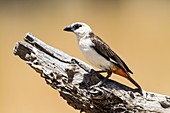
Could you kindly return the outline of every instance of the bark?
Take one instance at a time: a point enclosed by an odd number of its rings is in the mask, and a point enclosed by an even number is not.
[[[163,95],[149,92],[142,90],[143,95],[137,92],[137,90],[131,88],[115,81],[108,79],[102,86],[96,87],[98,86],[94,86],[104,78],[102,75],[95,72],[92,67],[83,62],[82,61],[67,54],[46,44],[29,33],[27,33],[24,40],[29,43],[21,42],[17,42],[14,49],[14,54],[17,55],[28,64],[35,70],[45,79],[46,83],[56,90],[60,92],[60,96],[65,100],[66,100],[68,104],[76,109],[80,110],[80,112],[93,113],[119,113],[123,112],[128,113],[141,112],[170,113],[170,97]]]

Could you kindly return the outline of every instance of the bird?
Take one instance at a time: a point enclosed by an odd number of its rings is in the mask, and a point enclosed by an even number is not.
[[[140,85],[129,75],[133,73],[121,58],[113,51],[109,45],[104,42],[101,38],[94,34],[94,33],[90,27],[86,23],[80,22],[76,22],[64,28],[64,31],[71,32],[72,32],[76,35],[78,43],[78,45],[81,51],[84,56],[91,64],[100,69],[102,70],[98,71],[95,71],[100,73],[105,72],[107,72],[107,75],[101,84],[103,84],[112,74],[113,73],[121,76],[127,79],[132,83],[141,91],[142,89]]]

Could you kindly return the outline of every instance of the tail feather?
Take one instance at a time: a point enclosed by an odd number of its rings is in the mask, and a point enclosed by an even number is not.
[[[140,93],[142,94],[142,89],[138,83],[132,78],[131,77],[129,74],[129,73],[122,69],[117,66],[114,66],[111,68],[114,73],[126,78],[137,87]]]
[[[139,89],[141,90],[142,89],[140,85],[132,78],[130,78],[132,77],[128,75],[127,79],[132,83]]]

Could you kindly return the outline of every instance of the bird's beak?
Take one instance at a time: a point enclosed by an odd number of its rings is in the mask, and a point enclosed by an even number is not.
[[[64,31],[73,32],[73,30],[71,26],[68,26],[64,28]]]

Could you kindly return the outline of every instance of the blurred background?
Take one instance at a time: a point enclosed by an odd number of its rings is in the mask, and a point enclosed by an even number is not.
[[[145,90],[166,95],[170,95],[170,15],[170,1],[166,0],[119,0],[66,0],[0,0],[0,49],[1,53],[0,58],[0,113],[79,113],[79,111],[67,105],[66,101],[61,98],[58,92],[48,86],[42,78],[22,60],[16,56],[13,55],[13,48],[16,42],[22,41],[26,33],[30,32],[41,40],[48,44],[84,61],[88,63],[86,59],[82,55],[77,45],[77,41],[74,34],[63,31],[63,28],[74,22],[80,21],[89,24],[95,33],[105,41],[127,64],[134,73],[132,76],[142,87]],[[129,86],[134,87],[131,83],[123,78],[116,75],[112,75],[111,79],[113,79]]]

